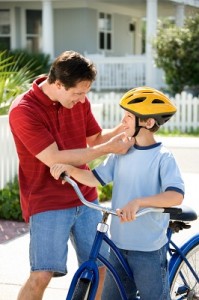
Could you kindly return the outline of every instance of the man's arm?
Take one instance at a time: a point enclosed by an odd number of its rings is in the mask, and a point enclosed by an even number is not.
[[[56,163],[61,163],[70,164],[75,166],[79,166],[89,162],[101,156],[111,153],[121,154],[125,154],[132,145],[134,145],[134,139],[130,140],[126,139],[124,132],[110,139],[109,141],[102,144],[81,149],[63,150],[59,150],[56,143],[52,144],[35,156],[45,164],[50,167]]]

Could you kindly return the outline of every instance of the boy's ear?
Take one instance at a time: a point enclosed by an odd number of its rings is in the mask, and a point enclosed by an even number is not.
[[[147,125],[145,125],[147,129],[149,129],[153,128],[153,127],[156,123],[155,119],[151,118],[149,118],[148,120],[147,118],[146,124]]]

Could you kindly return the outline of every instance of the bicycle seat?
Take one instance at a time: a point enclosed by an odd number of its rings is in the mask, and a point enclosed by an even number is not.
[[[196,211],[190,207],[183,205],[181,205],[177,207],[181,208],[182,212],[180,213],[176,213],[174,212],[170,213],[170,218],[171,220],[184,221],[193,221],[197,219],[198,217]]]

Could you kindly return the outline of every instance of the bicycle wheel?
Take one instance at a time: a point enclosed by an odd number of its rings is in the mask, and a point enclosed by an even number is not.
[[[177,267],[172,281],[170,285],[171,297],[172,300],[181,299],[187,299],[192,300],[199,299],[199,284],[190,269],[189,269],[184,261],[182,261]],[[187,252],[186,257],[192,267],[198,276],[199,274],[199,244],[198,242]]]
[[[71,300],[86,300],[88,299],[91,286],[91,281],[86,279],[82,279],[84,278],[80,279],[79,279],[76,286]]]

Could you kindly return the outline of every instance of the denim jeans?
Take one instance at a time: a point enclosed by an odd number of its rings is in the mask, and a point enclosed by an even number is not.
[[[95,235],[98,222],[100,222],[102,218],[101,212],[91,209],[84,205],[68,209],[47,211],[33,215],[30,219],[30,259],[31,271],[50,271],[54,272],[54,276],[64,276],[67,272],[66,266],[68,253],[68,240],[70,239],[76,252],[78,263],[79,265],[88,259],[89,255]],[[107,257],[108,255],[108,247],[104,244],[100,252]],[[102,265],[102,263],[98,262],[98,266]],[[94,203],[98,203],[97,199]]]
[[[109,261],[114,267],[117,271],[121,279],[127,294],[127,299],[130,300],[140,299],[143,300],[170,300],[170,290],[169,285],[166,254],[167,250],[167,244],[160,249],[156,251],[148,252],[136,251],[120,250],[130,267],[133,272],[134,280],[129,278],[125,271],[112,251],[110,252]],[[112,276],[109,271],[107,271],[102,298],[102,300],[118,300],[122,299],[116,284]]]

